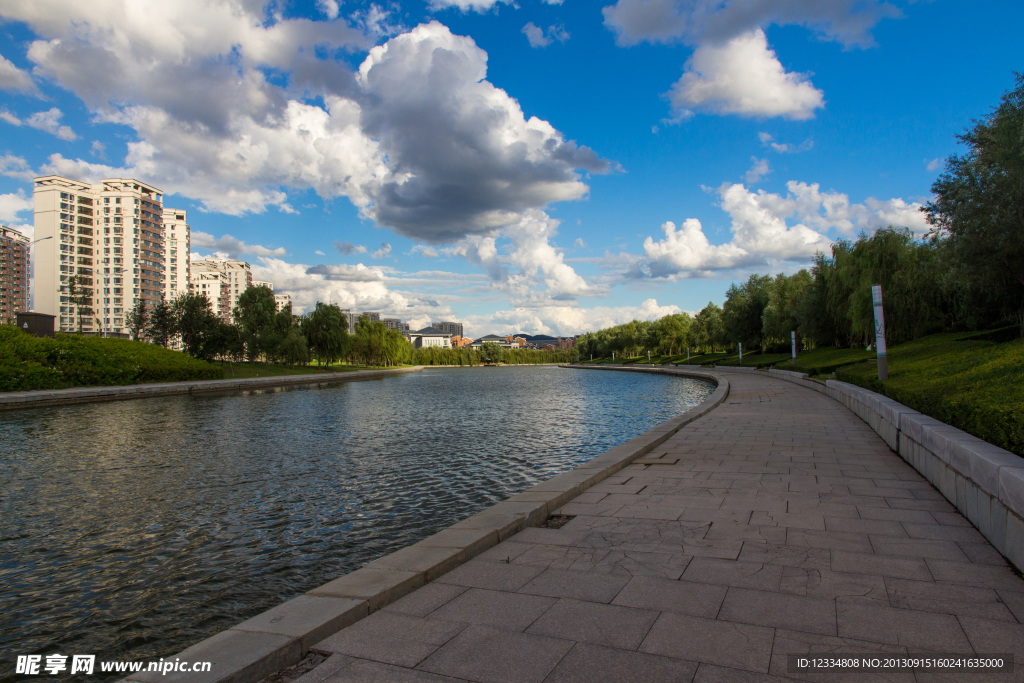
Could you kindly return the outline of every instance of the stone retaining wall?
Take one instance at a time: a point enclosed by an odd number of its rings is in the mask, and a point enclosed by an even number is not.
[[[529,526],[539,526],[558,508],[665,442],[684,426],[708,413],[727,399],[730,383],[715,375],[653,370],[649,371],[701,379],[718,385],[707,400],[680,416],[671,419],[565,473],[558,475],[460,522],[424,540],[390,554],[187,648],[172,659],[213,662],[210,673],[136,673],[123,680],[156,683],[253,683],[299,662],[314,644],[404,596]]]

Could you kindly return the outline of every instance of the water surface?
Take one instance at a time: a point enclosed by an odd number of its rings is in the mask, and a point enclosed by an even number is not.
[[[98,660],[155,660],[431,534],[558,473],[564,472],[706,399],[713,387],[695,380],[636,373],[579,371],[552,367],[432,369],[378,380],[242,394],[169,397],[0,413],[0,653],[0,680],[11,676],[14,654],[96,654]]]

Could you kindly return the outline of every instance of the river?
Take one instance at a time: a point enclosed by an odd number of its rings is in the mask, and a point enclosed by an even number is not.
[[[714,388],[700,381],[637,373],[587,372],[545,366],[424,370],[381,379],[284,390],[132,400],[0,413],[0,651],[4,652],[0,680],[13,679],[13,658],[19,654],[95,654],[98,660],[152,660],[167,656],[238,622],[429,535],[556,474],[563,472],[702,402]]]

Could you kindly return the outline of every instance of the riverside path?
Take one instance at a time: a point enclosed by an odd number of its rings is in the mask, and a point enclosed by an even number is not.
[[[653,452],[578,496],[558,512],[576,516],[562,528],[528,528],[432,582],[314,646],[331,657],[298,680],[302,683],[478,681],[488,683],[779,681],[783,680],[870,681],[1024,680],[1024,581],[974,527],[853,413],[823,394],[774,378],[730,373],[731,392],[724,404],[684,428]],[[902,656],[911,653],[1015,653],[1014,672],[927,673],[903,671],[810,674],[790,671],[788,654]]]

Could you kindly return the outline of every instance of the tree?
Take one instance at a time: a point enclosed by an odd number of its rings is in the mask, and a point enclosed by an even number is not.
[[[235,322],[241,329],[248,359],[251,363],[264,351],[273,350],[273,346],[269,342],[273,339],[272,322],[276,313],[276,304],[273,294],[269,288],[262,286],[249,286],[239,297],[233,313]]]
[[[208,358],[211,350],[210,343],[211,336],[218,330],[218,324],[223,324],[213,313],[210,301],[205,294],[183,293],[172,303],[172,313],[176,322],[175,331],[180,336],[185,352],[197,358]]]
[[[145,333],[148,328],[149,322],[149,316],[145,300],[139,299],[128,313],[126,318],[129,331],[132,340],[139,341],[141,336]]]
[[[502,361],[503,350],[501,346],[494,342],[489,341],[482,344],[479,350],[481,361],[487,363],[498,363]]]
[[[167,348],[171,338],[174,334],[176,325],[171,305],[162,298],[159,304],[157,305],[149,319],[148,325],[145,326],[148,333],[153,342]]]
[[[723,324],[730,341],[748,344],[748,348],[757,347],[763,350],[764,340],[763,315],[769,301],[769,295],[772,278],[766,275],[751,274],[746,283],[740,285],[732,284],[726,294],[726,301],[722,309]]]
[[[315,354],[319,365],[324,362],[331,363],[336,359],[341,359],[347,355],[350,347],[350,341],[348,331],[348,321],[338,305],[317,302],[314,310],[300,320],[300,328],[307,340],[310,351]]]
[[[298,327],[290,327],[285,334],[278,346],[277,353],[283,360],[290,363],[293,369],[296,362],[304,363],[308,361],[308,349],[307,342],[305,338]]]
[[[693,332],[693,342],[705,352],[715,352],[719,346],[725,346],[725,331],[722,318],[722,309],[711,301],[707,306],[698,313],[694,321]]]
[[[790,277],[779,273],[769,286],[769,299],[763,313],[763,333],[769,343],[777,344],[789,342],[791,332],[797,331],[800,325],[799,316],[799,307],[806,295],[806,291],[812,282],[811,275],[805,268]]]
[[[1003,94],[998,107],[956,138],[970,149],[965,155],[951,155],[946,161],[945,170],[931,187],[934,199],[923,208],[934,229],[935,237],[947,241],[952,275],[963,286],[968,307],[993,311],[1017,322],[1024,337],[1024,73],[1015,73],[1015,88]]]

